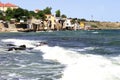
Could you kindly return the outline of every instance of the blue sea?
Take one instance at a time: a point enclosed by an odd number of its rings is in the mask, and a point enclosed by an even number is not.
[[[80,30],[76,31],[63,31],[43,32],[33,32],[23,33],[25,32],[0,33],[0,80],[120,80],[120,30],[91,30],[89,31]],[[27,49],[25,50],[18,50],[8,51],[8,49],[12,46],[8,46],[8,44],[12,44],[16,46],[17,47],[21,45],[26,45]],[[35,46],[40,42],[46,42],[47,44],[39,46]]]

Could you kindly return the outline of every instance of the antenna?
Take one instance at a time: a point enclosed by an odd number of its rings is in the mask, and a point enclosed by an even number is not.
[[[91,21],[93,21],[93,15],[91,15]]]

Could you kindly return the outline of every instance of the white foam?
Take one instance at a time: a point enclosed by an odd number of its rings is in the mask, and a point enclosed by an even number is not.
[[[13,77],[18,75],[15,73],[10,73],[8,76]]]
[[[53,48],[54,47],[50,47],[46,45],[45,46],[41,46],[34,49],[40,50],[44,53],[46,54],[43,55],[44,59],[48,59],[55,60],[63,64],[71,64],[77,61],[77,57],[79,57],[79,55],[75,54],[77,53],[72,51],[66,50],[57,46]],[[74,57],[73,58],[73,56],[74,56]]]
[[[83,54],[70,50],[65,49],[57,46],[53,47],[51,47],[47,45],[39,46],[40,47],[35,47],[34,45],[37,41],[24,40],[14,39],[8,39],[4,40],[1,41],[5,42],[11,42],[15,44],[16,45],[21,45],[25,44],[28,47],[34,47],[34,49],[42,51],[44,53],[43,58],[46,59],[54,60],[60,62],[61,64],[65,64],[66,66],[65,70],[63,71],[63,75],[61,79],[59,80],[120,80],[120,66],[119,64],[115,64],[115,63],[119,63],[120,61],[120,57],[114,57],[112,58],[116,60],[117,61],[113,63],[111,60],[105,57],[96,55],[88,54]],[[84,50],[92,50],[95,48],[91,47],[87,47],[87,48],[82,49]],[[15,74],[11,74],[8,76],[15,76]]]
[[[61,79],[59,80],[120,80],[120,69],[119,65],[115,64],[113,64],[111,60],[110,60],[105,57],[96,55],[88,54],[83,54],[85,55],[76,52],[74,51],[67,50],[63,48],[57,46],[53,47],[46,46],[43,46],[35,48],[39,50],[40,50],[44,53],[43,57],[45,58],[43,59],[48,59],[55,60],[61,63],[61,64],[65,64],[66,66],[65,70],[63,71],[63,75]]]
[[[96,34],[100,33],[96,31],[97,32],[91,32],[95,34]]]
[[[39,42],[37,41],[28,40],[16,39],[3,39],[2,42],[10,42],[18,46],[22,45],[26,45],[26,47],[35,47],[35,43]]]
[[[64,74],[61,80],[118,80],[114,78],[116,78],[116,77],[120,79],[120,67],[117,65],[112,64],[111,61],[108,60],[100,56],[88,56],[90,57],[85,56],[87,57],[83,57],[77,60],[79,61],[75,64],[69,66],[65,69]],[[69,77],[70,76],[72,77]]]

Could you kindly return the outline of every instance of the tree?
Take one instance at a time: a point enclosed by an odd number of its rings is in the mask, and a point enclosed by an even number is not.
[[[72,18],[71,23],[74,24],[77,20],[77,18]]]
[[[29,11],[29,17],[27,18],[31,18],[35,16],[36,15],[34,11]]]
[[[57,13],[55,15],[56,17],[60,17],[61,15],[61,14],[60,10],[58,10],[54,13]]]
[[[26,21],[27,21],[28,18],[30,18],[30,14],[28,10],[24,9],[23,8],[24,14],[22,17],[23,20]]]
[[[72,19],[71,22],[73,25],[75,23],[75,19]]]
[[[20,8],[16,9],[13,10],[14,14],[14,17],[12,18],[15,18],[18,22],[21,18],[22,19],[25,21],[30,17],[30,14],[28,10]]]
[[[81,21],[86,21],[86,19],[82,18]]]
[[[21,8],[16,9],[12,10],[14,11],[14,18],[18,19],[16,20],[19,21],[22,17],[23,15],[24,17],[24,10]]]
[[[81,21],[81,19],[77,19],[78,23],[82,22]]]
[[[9,7],[5,13],[6,15],[6,20],[8,20],[8,21],[12,18],[14,17],[14,13],[12,9],[10,8]]]
[[[62,18],[66,18],[68,17],[64,14],[62,14],[61,16]]]
[[[38,15],[38,19],[45,20],[46,17],[44,11],[40,11],[36,14]]]
[[[4,12],[0,11],[0,20],[3,20],[3,13]]]
[[[47,7],[42,11],[46,14],[51,14],[52,7],[51,9],[51,7]]]
[[[23,8],[24,14],[23,16],[29,17],[30,15],[28,10],[24,9]]]

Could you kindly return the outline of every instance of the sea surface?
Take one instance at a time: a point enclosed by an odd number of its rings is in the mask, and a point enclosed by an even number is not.
[[[44,32],[32,32],[24,33],[20,32],[14,33],[0,33],[0,80],[120,80],[120,30],[95,30],[87,31],[79,30],[77,31],[64,31]],[[11,46],[7,44],[11,44],[16,45],[13,47],[18,47],[21,45],[26,45],[27,49],[25,50],[17,50],[9,51],[7,50],[13,46]],[[46,42],[47,44],[40,46],[37,45],[41,42]]]

